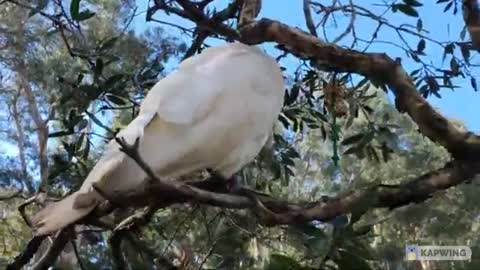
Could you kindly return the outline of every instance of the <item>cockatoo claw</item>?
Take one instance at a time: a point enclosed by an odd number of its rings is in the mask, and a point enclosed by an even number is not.
[[[140,136],[136,138],[134,143],[133,144],[129,144],[123,137],[115,137],[116,142],[121,146],[119,150],[123,152],[132,158],[138,156],[138,149],[140,140]]]
[[[235,193],[241,190],[242,187],[240,183],[241,182],[238,176],[234,175],[227,179],[226,182],[226,188],[229,193]]]
[[[209,174],[210,174],[212,179],[217,182],[218,182],[219,185],[224,185],[225,189],[225,191],[229,193],[233,193],[237,192],[241,189],[240,180],[237,175],[233,175],[229,178],[227,178],[223,176],[214,170],[209,168],[210,169],[206,169]]]

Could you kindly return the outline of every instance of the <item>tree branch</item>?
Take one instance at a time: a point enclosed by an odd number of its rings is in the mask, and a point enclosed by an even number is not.
[[[480,50],[480,7],[478,1],[474,0],[463,0],[462,3],[463,15],[464,21],[471,38],[473,47],[477,50]]]
[[[125,236],[126,232],[124,231],[118,231],[120,232],[113,233],[109,241],[110,247],[111,245],[112,254],[113,260],[114,258],[115,269],[120,270],[124,270],[129,269],[123,253],[121,247],[123,239]]]
[[[159,179],[137,154],[132,154],[135,160],[146,172],[152,179],[148,184],[148,188],[140,188],[125,195],[121,194],[114,194],[119,199],[129,201],[129,206],[148,205],[155,205],[145,216],[132,219],[134,223],[121,227],[127,230],[148,222],[150,216],[156,209],[180,203],[202,203],[208,205],[234,209],[247,209],[255,213],[262,223],[268,226],[274,226],[282,224],[292,224],[309,222],[314,220],[326,222],[344,214],[358,213],[359,209],[363,212],[375,208],[387,208],[391,210],[412,203],[422,202],[430,198],[435,192],[446,189],[464,182],[480,172],[480,162],[455,161],[447,164],[444,168],[418,177],[397,186],[387,187],[379,185],[352,191],[331,199],[314,202],[306,202],[292,203],[278,200],[268,196],[256,195],[249,191],[232,194],[228,194],[224,184],[220,184],[219,179],[211,178],[206,181],[185,182],[165,181]],[[69,239],[59,236],[54,242],[47,253],[41,260],[40,265],[50,265],[55,261],[51,259],[59,254]],[[8,269],[20,269],[13,266],[28,262],[35,250],[27,247],[26,251],[19,255],[16,263]],[[91,216],[81,222],[97,226],[99,217],[112,212],[108,207],[106,212],[97,211]],[[112,247],[117,248],[115,253],[120,260],[123,256],[119,247],[123,233],[117,234],[111,241]],[[123,145],[124,141],[118,140],[124,150],[129,153],[135,149],[135,145]],[[117,259],[117,264],[122,265],[122,261]],[[34,240],[33,244],[40,240]]]
[[[421,133],[447,149],[456,159],[471,160],[478,159],[480,151],[480,137],[470,132],[465,132],[459,129],[436,111],[418,92],[412,80],[404,70],[398,61],[392,59],[385,54],[371,53],[364,53],[353,50],[342,48],[338,46],[326,43],[304,32],[274,20],[262,19],[241,29],[241,41],[248,44],[257,44],[265,42],[275,42],[283,46],[290,52],[300,58],[314,61],[320,69],[326,71],[358,73],[374,81],[387,84],[396,97],[395,101],[397,109],[401,112],[406,112],[418,126]]]
[[[209,35],[207,31],[202,30],[198,30],[197,35],[193,41],[190,47],[186,52],[183,58],[183,60],[188,58],[194,55],[200,48],[204,42],[205,40]]]
[[[262,6],[262,0],[243,0],[243,5],[241,10],[238,24],[239,28],[240,28],[249,23],[253,21],[257,17],[261,10]]]
[[[219,24],[210,19],[191,3],[186,0],[176,0],[185,9],[177,14],[196,23],[200,26],[208,26],[209,30],[228,38],[238,40],[244,43],[252,45],[267,42],[274,42],[282,46],[289,52],[302,59],[313,61],[320,70],[331,72],[346,72],[360,74],[375,82],[388,85],[395,96],[395,102],[397,109],[401,112],[406,112],[418,126],[421,133],[433,141],[443,146],[458,160],[477,160],[480,155],[480,137],[472,133],[460,130],[439,113],[422,97],[411,79],[402,67],[398,60],[394,60],[385,54],[373,53],[363,53],[355,50],[347,49],[332,44],[326,43],[310,34],[277,21],[264,18],[257,21],[251,21],[256,15],[261,3],[257,0],[245,0],[243,6],[240,17],[244,17],[244,24],[239,24],[240,35],[234,30],[223,24]]]
[[[23,251],[20,253],[7,265],[6,270],[19,270],[23,268],[28,263],[38,250],[43,241],[46,237],[44,236],[35,236],[29,241]]]
[[[259,216],[266,225],[271,226],[282,224],[302,223],[314,220],[327,221],[340,215],[352,213],[357,210],[359,205],[365,205],[365,201],[369,201],[365,209],[376,208],[387,208],[392,209],[412,203],[417,203],[428,199],[436,192],[462,183],[476,175],[480,171],[479,162],[470,163],[457,161],[449,163],[442,169],[426,174],[400,185],[398,188],[390,188],[386,189],[379,186],[375,186],[360,190],[356,190],[325,202],[319,202],[307,204],[292,204],[275,200],[269,197],[259,196],[248,191],[235,194],[217,193],[200,189],[188,184],[175,181],[164,181],[157,177],[141,158],[137,151],[138,141],[133,145],[129,145],[123,140],[117,139],[122,151],[135,160],[151,179],[147,188],[142,188],[135,192],[130,193],[128,201],[132,201],[132,195],[137,194],[134,196],[151,204],[153,199],[159,205],[166,206],[174,203],[191,202],[196,202],[224,208],[241,209],[249,209]],[[119,199],[115,200],[125,200],[125,198]]]
[[[32,268],[32,270],[45,270],[49,269],[49,267],[53,265],[63,250],[66,245],[70,240],[72,234],[71,227],[67,227],[59,232],[45,253]]]

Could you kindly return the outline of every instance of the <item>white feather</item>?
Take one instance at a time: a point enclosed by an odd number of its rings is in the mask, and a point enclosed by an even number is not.
[[[178,69],[157,83],[151,90],[142,103],[139,114],[118,136],[131,143],[140,138],[139,152],[142,157],[160,177],[170,178],[184,175],[200,169],[211,168],[228,178],[254,159],[271,134],[273,126],[281,109],[284,94],[282,73],[278,65],[274,60],[255,47],[235,43],[209,49],[181,63]],[[146,174],[135,162],[119,150],[119,146],[113,139],[108,145],[104,154],[92,170],[78,192],[72,195],[92,193],[92,182],[107,193],[123,192],[134,189],[146,179]],[[50,233],[76,221],[90,212],[96,204],[74,210],[71,197],[53,205],[37,215],[37,234]],[[55,215],[62,212],[63,220]],[[100,199],[97,193],[96,198]]]

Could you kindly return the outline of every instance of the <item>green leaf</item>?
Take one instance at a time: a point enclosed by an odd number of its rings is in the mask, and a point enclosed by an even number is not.
[[[64,148],[71,158],[71,156],[73,156],[75,150],[75,146],[74,144],[70,144],[66,142],[62,142],[62,143],[64,147]]]
[[[109,39],[108,39],[103,42],[98,46],[98,50],[103,51],[112,48],[114,46],[118,39],[118,37],[113,37]]]
[[[461,46],[461,52],[464,59],[467,64],[470,64],[470,48],[469,50],[468,46]]]
[[[370,158],[370,160],[372,160],[376,162],[377,163],[379,163],[380,160],[378,155],[374,147],[370,147],[370,146],[366,148],[367,150],[367,154]]]
[[[99,88],[93,85],[79,85],[77,89],[78,91],[85,92],[87,96],[90,100],[93,100],[97,98],[102,92]]]
[[[471,85],[476,93],[477,90],[478,91],[476,80],[474,77],[471,77],[470,83],[471,81]]]
[[[278,119],[283,125],[286,129],[288,129],[290,125],[290,124],[286,118],[282,115],[280,114],[278,117]]]
[[[94,73],[95,78],[97,78],[102,74],[104,66],[103,60],[100,58],[99,57],[96,61]]]
[[[103,87],[109,90],[111,90],[111,87],[112,89],[114,85],[123,79],[125,75],[123,74],[115,74],[107,79],[103,85]]]
[[[77,124],[77,129],[79,130],[83,130],[86,126],[87,128],[88,123],[88,120],[87,119],[83,119]]]
[[[450,67],[453,74],[458,74],[459,70],[459,65],[455,58],[452,58],[450,62]]]
[[[282,164],[283,163],[290,166],[295,166],[295,164],[293,160],[289,158],[285,158],[282,160]]]
[[[82,148],[80,147],[84,144],[83,143],[85,137],[85,133],[82,133],[78,139],[75,145],[75,149],[77,153],[80,149]]]
[[[80,21],[86,20],[91,18],[91,17],[95,16],[95,13],[93,12],[91,12],[87,10],[87,11],[80,12],[77,16],[75,20]]]
[[[108,94],[106,96],[108,100],[117,105],[125,105],[126,103],[124,99],[120,97],[114,95]]]
[[[274,180],[275,179],[279,179],[281,176],[281,167],[279,163],[277,162],[272,162],[270,168],[271,172],[272,172]]]
[[[341,143],[341,145],[348,145],[358,143],[365,135],[364,133],[360,133],[348,137],[344,139]]]
[[[270,261],[268,265],[265,269],[268,270],[293,270],[302,269],[301,265],[295,260],[293,258],[285,256],[286,255],[276,254],[272,254],[270,257]]]
[[[423,68],[418,68],[420,69],[417,69],[411,72],[410,75],[412,77],[418,74],[422,69]]]
[[[298,85],[294,85],[291,90],[290,93],[290,97],[289,97],[291,101],[290,104],[293,104],[296,100],[299,94],[300,87]]]
[[[423,22],[421,18],[420,17],[417,21],[416,28],[419,33],[423,28]]]
[[[447,54],[453,54],[455,47],[456,46],[452,43],[449,43],[449,44],[445,46],[444,51],[443,57],[442,60],[445,60]]]
[[[370,114],[372,114],[374,111],[370,106],[366,105],[362,107],[362,108]]]
[[[80,12],[80,1],[82,0],[72,0],[71,4],[70,5],[70,14],[73,20],[80,21],[86,20],[94,16],[96,14],[94,13],[89,11],[88,9],[84,11]]]
[[[445,53],[448,54],[453,54],[455,47],[454,43],[449,43],[445,48]]]
[[[51,138],[65,136],[70,135],[74,133],[74,130],[72,129],[70,130],[54,132],[47,135],[49,136],[47,137]]]
[[[298,152],[293,148],[289,148],[286,153],[286,155],[292,158],[300,158],[300,156]]]
[[[339,268],[337,269],[342,270],[348,270],[355,269],[370,270],[372,269],[365,259],[364,259],[360,257],[355,254],[341,250],[339,250],[340,258],[334,260],[337,264]]]
[[[343,155],[347,155],[351,154],[356,153],[361,150],[361,148],[357,146],[354,146],[348,149],[344,152],[343,151]]]
[[[404,4],[398,4],[394,5],[399,11],[409,16],[416,17],[420,16],[419,15],[417,11],[411,6]]]
[[[423,6],[423,4],[415,0],[403,0],[404,3],[410,6],[417,7]]]
[[[448,3],[444,9],[444,12],[448,11],[452,6],[454,2],[452,1],[453,2]]]
[[[78,16],[79,12],[80,2],[80,0],[72,0],[70,6],[70,13],[73,19],[74,16]]]
[[[419,57],[418,58],[418,54],[412,51],[410,54],[411,55],[413,60],[418,63],[422,62],[421,61]]]
[[[354,87],[357,89],[359,89],[363,86],[368,82],[369,82],[369,79],[366,77],[365,77]]]
[[[426,76],[425,80],[429,87],[429,90],[432,92],[437,92],[440,88],[438,83],[436,79],[432,76]]]
[[[424,39],[421,39],[417,45],[417,52],[422,53],[423,53],[424,50],[426,46],[426,43]]]
[[[285,167],[285,171],[286,175],[290,176],[294,176],[295,175],[293,171],[287,167]]]
[[[290,225],[291,228],[301,232],[307,235],[312,236],[316,238],[327,238],[327,236],[325,232],[321,229],[318,228],[311,224],[307,223],[302,223],[300,224],[294,224]]]
[[[354,235],[357,236],[361,236],[366,234],[372,231],[373,229],[373,225],[369,224],[361,226],[360,226],[355,229],[354,231]]]
[[[77,85],[81,83],[83,80],[84,76],[81,72],[77,77]]]
[[[381,147],[381,151],[383,159],[384,162],[388,162],[390,159],[390,153],[394,152],[384,143],[383,143]]]
[[[460,33],[460,38],[462,41],[465,40],[467,30],[467,26],[465,25]]]
[[[82,157],[83,159],[87,159],[89,154],[90,148],[90,139],[89,141],[88,136],[86,142],[84,149],[83,150]]]

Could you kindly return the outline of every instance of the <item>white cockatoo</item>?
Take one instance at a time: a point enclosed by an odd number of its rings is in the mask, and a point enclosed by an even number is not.
[[[160,178],[172,179],[203,169],[210,169],[225,179],[229,179],[244,166],[255,158],[272,134],[272,130],[283,105],[284,89],[284,82],[281,69],[275,60],[256,47],[238,43],[232,43],[220,46],[208,48],[201,53],[185,60],[179,65],[178,69],[159,81],[149,92],[141,104],[138,116],[126,127],[118,133],[117,137],[122,137],[131,145],[139,138],[139,154]],[[117,194],[133,190],[147,180],[147,175],[133,160],[121,151],[117,142],[113,140],[108,143],[104,153],[87,177],[80,189],[62,200],[48,205],[33,217],[33,224],[37,235],[50,234],[82,218],[92,211],[103,199],[92,186],[93,182],[105,194]]]

